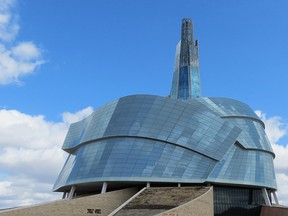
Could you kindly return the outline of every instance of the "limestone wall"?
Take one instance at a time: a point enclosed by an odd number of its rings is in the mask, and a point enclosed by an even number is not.
[[[49,203],[32,206],[3,211],[0,211],[0,216],[71,216],[92,215],[103,216],[107,215],[127,200],[137,192],[137,188],[130,188],[126,189],[95,195],[69,200],[61,200]]]
[[[200,196],[182,205],[164,212],[159,214],[156,215],[158,216],[207,216],[214,216],[213,196],[213,187],[211,187],[207,192]]]

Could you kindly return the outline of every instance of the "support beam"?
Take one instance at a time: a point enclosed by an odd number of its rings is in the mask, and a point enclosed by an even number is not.
[[[264,197],[265,203],[267,206],[271,206],[271,202],[270,201],[266,188],[261,188],[263,197]]]
[[[63,192],[62,199],[66,199],[67,192],[65,192],[67,191]]]
[[[103,182],[101,193],[101,194],[106,193],[107,187],[108,183],[107,185],[107,182]]]
[[[276,195],[276,192],[274,190],[272,193],[274,200],[277,205],[279,205],[279,203],[278,199]]]
[[[68,195],[68,199],[72,199],[75,193],[76,187],[77,186],[72,186],[70,191]]]

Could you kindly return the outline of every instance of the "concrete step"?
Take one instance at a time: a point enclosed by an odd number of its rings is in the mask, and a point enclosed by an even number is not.
[[[209,187],[152,187],[145,190],[125,206],[121,210],[114,215],[117,216],[150,216],[158,214],[181,205],[190,201],[198,197],[208,191]]]

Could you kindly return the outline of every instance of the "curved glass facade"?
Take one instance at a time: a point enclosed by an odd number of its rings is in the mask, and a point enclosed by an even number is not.
[[[171,98],[151,95],[131,95],[113,101],[97,109],[87,118],[71,125],[64,143],[63,149],[70,154],[54,186],[54,190],[61,191],[68,186],[88,183],[111,182],[144,182],[201,183],[210,182],[262,187],[276,189],[276,183],[273,164],[274,153],[264,131],[264,124],[247,105],[239,101],[226,98],[206,97],[190,99],[184,101]]]
[[[110,190],[153,183],[153,185],[175,185],[181,183],[185,185],[210,184],[214,185],[214,209],[215,215],[259,215],[261,204],[271,205],[271,194],[277,189],[273,163],[275,155],[264,130],[265,125],[248,105],[237,100],[220,97],[201,97],[201,90],[198,49],[198,41],[194,41],[192,20],[186,18],[182,20],[181,41],[177,44],[173,78],[171,91],[169,97],[164,97],[152,95],[131,95],[117,99],[95,110],[91,115],[79,122],[71,124],[62,148],[69,154],[68,158],[54,186],[54,191],[63,191],[65,196],[69,190],[68,198],[72,198],[76,190],[77,196],[106,192],[107,186]]]

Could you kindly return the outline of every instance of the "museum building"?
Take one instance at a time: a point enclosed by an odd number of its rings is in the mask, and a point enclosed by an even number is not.
[[[201,90],[198,49],[198,42],[193,39],[193,25],[191,19],[182,19],[181,39],[176,48],[175,66],[170,96],[146,95],[128,95],[110,102],[98,108],[90,115],[81,121],[71,124],[65,140],[62,149],[68,153],[68,158],[54,186],[54,191],[63,193],[63,198],[101,193],[131,187],[171,186],[175,187],[198,186],[213,186],[215,215],[222,215],[232,209],[242,209],[256,211],[261,204],[271,205],[272,197],[278,202],[275,192],[277,188],[273,162],[275,155],[265,132],[265,126],[263,122],[247,104],[237,100],[221,97],[202,97]]]

